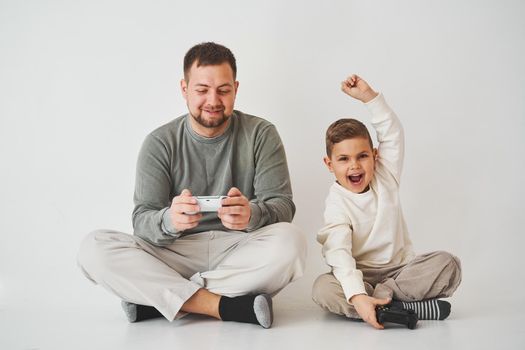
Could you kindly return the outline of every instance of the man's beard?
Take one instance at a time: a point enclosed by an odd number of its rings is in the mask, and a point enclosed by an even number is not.
[[[202,126],[208,128],[215,128],[220,126],[227,122],[230,117],[224,113],[223,113],[221,118],[219,119],[211,120],[207,120],[202,117],[202,113],[197,116],[194,116],[194,115],[190,113],[195,121]]]

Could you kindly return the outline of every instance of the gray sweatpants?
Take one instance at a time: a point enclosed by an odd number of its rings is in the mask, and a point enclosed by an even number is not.
[[[230,296],[265,293],[274,295],[292,281],[302,276],[306,255],[306,240],[298,227],[289,223],[277,223],[249,233],[243,232],[208,231],[180,237],[171,245],[164,247],[155,246],[135,236],[115,231],[101,230],[90,233],[82,243],[78,255],[78,263],[84,273],[91,281],[102,286],[122,299],[133,303],[153,306],[158,310],[170,321],[183,315],[179,308],[199,289],[204,288],[219,295]]]
[[[366,291],[368,295],[378,298],[391,298],[402,301],[417,301],[434,298],[442,298],[451,296],[461,282],[461,264],[458,258],[447,252],[439,251],[416,256],[412,261],[405,265],[396,266],[387,268],[359,268],[362,272]],[[312,298],[320,307],[330,312],[352,318],[360,318],[354,307],[346,300],[342,287],[332,273],[328,273],[319,276],[313,284]]]

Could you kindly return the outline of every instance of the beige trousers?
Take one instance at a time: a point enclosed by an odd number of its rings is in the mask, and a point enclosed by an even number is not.
[[[179,312],[180,308],[198,289],[203,288],[220,295],[229,296],[263,293],[274,295],[292,281],[302,276],[306,255],[306,240],[298,227],[289,223],[277,223],[249,233],[236,231],[207,231],[178,238],[174,244],[164,247],[155,246],[135,236],[110,230],[101,230],[90,233],[82,243],[78,255],[78,264],[88,279],[104,287],[122,299],[133,303],[153,306],[158,310],[170,321],[184,314]]]
[[[418,301],[426,299],[448,297],[452,295],[461,282],[461,264],[458,258],[446,252],[438,251],[415,257],[409,264],[386,268],[359,268],[362,272],[366,291],[368,295],[378,298],[391,298],[402,301]],[[319,276],[313,284],[312,298],[320,307],[330,312],[352,318],[360,318],[354,307],[346,300],[342,287],[332,273],[328,273]]]

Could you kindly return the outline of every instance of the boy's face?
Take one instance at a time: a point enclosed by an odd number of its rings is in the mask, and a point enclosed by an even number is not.
[[[374,175],[377,150],[371,148],[368,139],[363,137],[347,139],[335,144],[333,147],[331,157],[325,157],[324,161],[331,172],[333,172],[339,184],[348,190],[354,193],[361,193],[366,191]]]

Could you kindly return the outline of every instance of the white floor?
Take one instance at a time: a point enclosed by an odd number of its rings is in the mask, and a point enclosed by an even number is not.
[[[382,331],[375,330],[363,323],[351,321],[322,311],[308,299],[308,280],[290,286],[274,299],[275,322],[272,328],[267,330],[255,325],[218,321],[195,315],[170,323],[163,319],[152,320],[133,324],[127,323],[121,310],[118,300],[99,287],[83,285],[90,290],[93,302],[65,307],[56,301],[35,300],[23,306],[6,306],[0,309],[0,350],[23,349],[167,349],[319,349],[480,349],[525,349],[525,332],[523,324],[523,308],[518,299],[502,299],[497,302],[483,302],[481,294],[463,293],[459,291],[452,300],[453,312],[447,321],[420,321],[416,330],[409,330],[403,327],[391,326]]]

